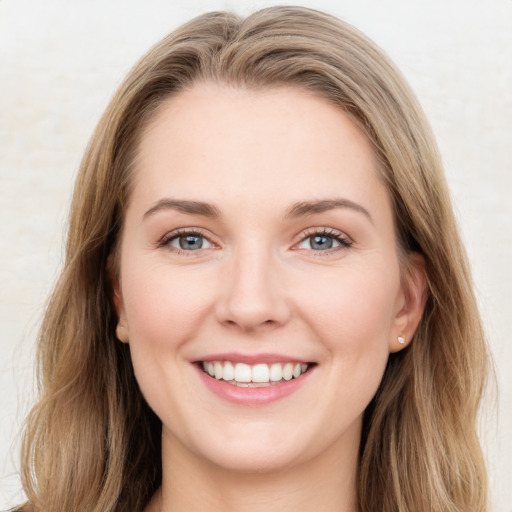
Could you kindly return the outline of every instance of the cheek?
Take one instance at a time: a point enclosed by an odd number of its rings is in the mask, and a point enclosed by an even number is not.
[[[384,344],[387,352],[390,331],[395,314],[396,302],[400,287],[399,274],[397,270],[373,271],[371,266],[344,272],[334,272],[327,277],[315,276],[301,292],[303,299],[301,308],[303,313],[303,317],[307,318],[313,329],[317,331],[331,350],[345,350],[355,352],[373,349]]]
[[[303,318],[307,319],[309,326],[326,351],[327,370],[334,385],[330,391],[332,402],[346,404],[340,423],[348,417],[356,417],[361,414],[378,389],[388,360],[390,333],[395,315],[396,301],[400,288],[400,279],[398,266],[388,265],[385,271],[381,265],[362,265],[359,267],[353,266],[350,271],[333,273],[330,279],[315,279],[303,292]]]
[[[180,384],[187,377],[184,372],[187,365],[182,364],[185,359],[185,351],[190,341],[196,338],[210,307],[207,290],[207,282],[197,276],[192,280],[190,272],[174,272],[168,267],[130,264],[126,260],[123,270],[123,296],[129,335],[130,352],[136,378],[143,393],[150,405],[160,417],[164,417],[166,408],[160,410],[162,404],[175,405],[175,390],[183,388]]]
[[[123,283],[123,295],[130,336],[134,341],[138,340],[142,343],[152,345],[172,345],[191,338],[199,324],[198,320],[205,312],[208,306],[209,286],[208,280],[202,279],[197,270],[174,272],[168,268],[135,266],[136,270],[130,274],[130,267],[126,265],[126,273]]]
[[[165,418],[169,410],[178,410],[177,406],[182,399],[191,399],[181,384],[187,379],[186,371],[187,365],[183,365],[184,356],[183,347],[196,338],[210,307],[207,290],[207,283],[195,272],[193,280],[190,272],[174,272],[167,266],[149,266],[125,259],[122,278],[124,304],[128,328],[130,352],[136,378],[143,394],[151,407],[160,418]]]
[[[323,350],[321,360],[324,382],[321,396],[316,399],[318,410],[328,410],[330,421],[323,421],[315,427],[320,428],[325,439],[336,439],[355,421],[361,417],[379,387],[389,356],[389,337],[394,315],[396,297],[400,289],[399,272],[389,265],[386,273],[381,266],[362,265],[348,270],[338,269],[329,276],[323,276],[320,272],[303,281],[303,286],[294,291],[301,296],[300,315],[307,324],[307,330],[312,333],[317,344],[321,343]]]

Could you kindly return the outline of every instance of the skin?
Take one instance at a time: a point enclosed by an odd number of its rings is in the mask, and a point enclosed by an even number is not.
[[[120,272],[113,292],[119,318],[118,339],[129,343],[136,376],[146,400],[163,422],[163,485],[146,510],[175,511],[356,511],[356,470],[363,412],[379,386],[389,353],[403,348],[411,338],[423,311],[425,282],[421,258],[412,254],[408,274],[401,273],[390,197],[382,179],[375,153],[367,137],[341,110],[301,89],[285,88],[257,91],[202,83],[166,101],[141,137],[133,188],[122,231]],[[195,362],[211,354],[229,352],[248,354],[274,353],[316,363],[304,384],[291,395],[263,406],[249,407],[231,403],[213,394],[203,383]],[[161,201],[200,201],[214,206],[216,216],[204,215],[205,211],[185,212]],[[204,246],[196,250],[181,250],[175,230],[197,232]],[[293,210],[297,203],[343,199],[342,203],[315,213]],[[322,232],[328,247],[314,250],[311,236]],[[398,344],[398,336],[404,336],[406,344]]]

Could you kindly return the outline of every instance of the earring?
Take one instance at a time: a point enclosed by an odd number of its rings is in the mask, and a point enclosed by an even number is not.
[[[405,338],[401,336],[398,337],[398,342],[403,345],[404,343],[405,345]]]

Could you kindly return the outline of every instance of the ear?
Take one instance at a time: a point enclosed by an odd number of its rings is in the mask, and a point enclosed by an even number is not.
[[[411,253],[406,256],[408,260],[406,266],[402,279],[401,292],[397,305],[397,310],[390,333],[389,348],[389,352],[397,352],[406,347],[410,342],[418,326],[423,314],[428,294],[427,287],[426,270],[425,259],[420,253]]]
[[[109,255],[107,264],[112,289],[112,297],[118,320],[116,328],[116,335],[119,340],[124,343],[128,343],[129,338],[124,305],[122,297],[120,280],[118,272],[115,270],[113,262],[113,256]]]

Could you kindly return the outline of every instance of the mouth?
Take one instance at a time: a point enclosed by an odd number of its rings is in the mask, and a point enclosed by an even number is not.
[[[248,388],[257,388],[275,386],[289,381],[298,379],[310,370],[316,363],[284,362],[248,364],[239,362],[225,361],[202,361],[197,363],[201,370],[206,374],[215,379],[234,386]]]

